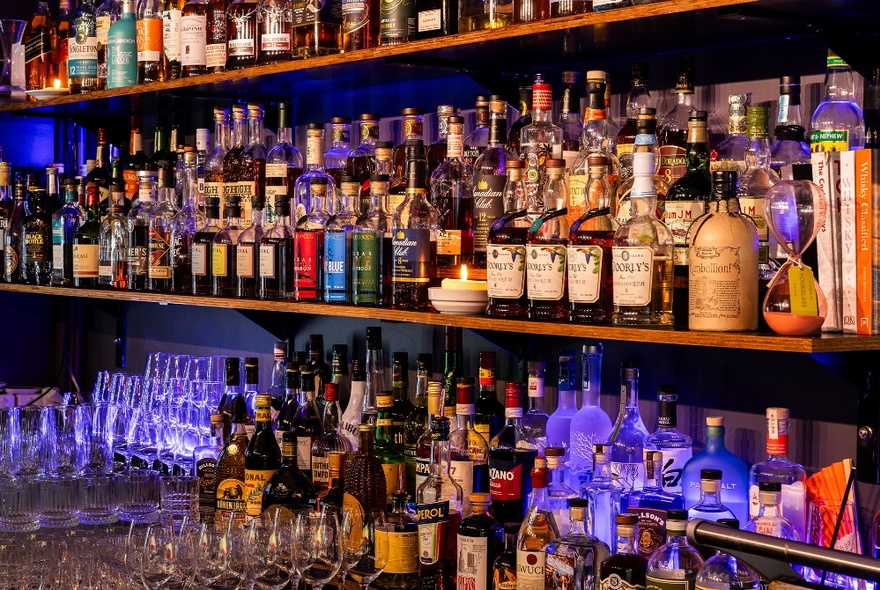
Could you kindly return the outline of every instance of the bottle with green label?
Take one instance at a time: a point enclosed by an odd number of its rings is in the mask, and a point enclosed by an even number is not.
[[[110,25],[107,44],[107,84],[110,89],[131,86],[137,84],[137,49],[136,16],[134,10],[134,0],[122,0],[122,10],[119,20]]]
[[[817,107],[812,117],[810,127],[810,143],[812,152],[855,150],[865,148],[865,128],[864,117],[854,95],[853,76],[851,67],[833,52],[828,50],[824,100]]]

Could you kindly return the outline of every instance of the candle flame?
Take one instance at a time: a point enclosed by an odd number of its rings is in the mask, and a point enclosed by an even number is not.
[[[466,265],[462,265],[460,274],[461,280],[465,281],[468,277],[468,270]]]
[[[56,89],[60,89],[61,85],[61,83],[60,79],[56,78],[53,82],[53,87]]]

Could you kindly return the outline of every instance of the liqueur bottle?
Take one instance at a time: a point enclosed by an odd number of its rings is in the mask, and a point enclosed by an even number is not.
[[[22,42],[25,54],[25,70],[26,90],[39,90],[52,87],[54,77],[53,73],[52,54],[53,42],[57,42],[56,23],[50,12],[47,0],[40,0],[34,13],[25,30]]]
[[[678,73],[675,87],[676,103],[664,118],[658,134],[660,167],[658,173],[670,186],[686,173],[687,153],[688,118],[692,110],[696,110],[693,99],[694,95],[694,65],[693,58],[680,56],[677,66]]]
[[[30,200],[26,215],[22,221],[22,254],[20,264],[22,282],[27,284],[47,286],[51,284],[52,266],[52,219],[46,203],[46,190],[42,188],[31,189]],[[125,244],[123,240],[121,255],[125,255]],[[118,225],[120,209],[117,213],[116,221]]]
[[[339,53],[343,46],[342,19],[342,2],[338,0],[331,0],[324,3],[316,10],[314,5],[299,4],[293,5],[293,16],[292,39],[294,57],[305,58]]]
[[[207,69],[207,11],[209,4],[208,0],[188,0],[183,8],[181,18],[181,77],[190,77],[205,74]]]
[[[417,488],[416,483],[417,448],[420,438],[428,432],[429,426],[428,399],[428,383],[431,379],[433,371],[433,355],[425,353],[417,354],[416,384],[415,391],[415,403],[412,409],[406,417],[403,430],[404,444],[405,479],[407,490],[413,497]]]
[[[139,0],[137,14],[138,18],[137,23],[138,84],[150,83],[165,80],[164,71],[162,67],[163,41],[163,0]]]
[[[471,514],[462,520],[458,530],[457,549],[457,574],[456,587],[463,589],[482,590],[493,590],[492,567],[503,546],[503,538],[502,525],[489,514],[490,494],[482,492],[472,492],[468,498],[472,510]]]
[[[111,199],[109,213],[102,223],[99,244],[99,286],[117,289],[128,289],[128,232],[127,221],[123,213],[124,194],[120,185],[114,184],[111,187]],[[45,217],[48,222],[49,215],[45,211]],[[27,270],[28,260],[25,260],[25,269]],[[27,232],[27,218],[24,225]],[[47,265],[46,276],[50,272]]]
[[[460,327],[448,326],[445,329],[445,347],[443,381],[443,414],[451,420],[456,416],[457,392],[457,383],[464,373],[464,368],[462,352],[462,331]]]
[[[358,428],[359,452],[351,459],[345,483],[345,491],[355,497],[365,510],[385,511],[387,502],[387,487],[384,470],[381,462],[376,453],[375,425],[369,424],[361,424]]]
[[[456,115],[447,117],[446,159],[431,173],[430,184],[431,203],[437,210],[440,227],[437,244],[437,262],[438,272],[458,270],[462,264],[471,265],[473,261],[473,168],[463,160],[462,134],[464,118]]]
[[[208,0],[206,12],[206,67],[207,73],[216,73],[225,71],[227,59],[227,35],[226,0]]]
[[[100,234],[99,189],[96,183],[89,182],[86,187],[86,202],[87,220],[76,230],[73,240],[72,254],[73,262],[72,266],[73,286],[78,287],[93,288],[97,287],[99,263],[98,256]],[[18,269],[20,261],[20,249],[16,250],[16,239],[21,239],[21,233],[16,234],[17,227],[16,218],[21,206],[21,211],[19,219],[23,219],[23,194],[21,195],[22,201],[18,201],[20,194],[16,194],[16,205],[7,234],[6,251],[6,282],[20,282]]]
[[[599,572],[599,565],[610,556],[609,546],[587,532],[586,527],[589,500],[580,498],[573,498],[568,501],[571,527],[568,533],[549,543],[545,548],[545,589],[550,590],[585,590],[596,587],[596,583]]]
[[[489,303],[486,315],[515,318],[528,316],[528,300],[526,290],[526,247],[530,225],[525,204],[525,188],[523,182],[524,163],[520,160],[507,161],[507,182],[503,189],[504,213],[493,222],[487,238],[487,271]]]
[[[703,563],[703,558],[695,548],[689,544],[686,534],[688,516],[686,511],[677,509],[667,511],[665,515],[666,527],[666,542],[649,556],[646,571],[646,584],[654,588],[682,587],[695,588],[696,577]]]
[[[734,513],[727,506],[723,504],[721,499],[722,473],[721,469],[700,469],[700,494],[699,501],[688,509],[689,519],[699,518],[704,520],[713,521],[728,518],[735,518]]]
[[[334,180],[338,188],[340,185],[341,179],[346,170],[348,155],[350,151],[351,119],[348,117],[332,117],[330,120],[331,138],[331,148],[325,151],[324,156],[324,163],[326,171]],[[333,213],[337,213],[334,207]]]
[[[316,402],[315,380],[314,373],[311,367],[307,365],[300,365],[301,387],[298,407],[292,422],[292,430],[296,434],[297,452],[297,466],[309,480],[314,480],[311,450],[316,440],[321,436],[324,431],[320,410]]]
[[[226,35],[227,53],[225,66],[227,70],[237,70],[255,65],[259,51],[257,34],[258,20],[258,10],[259,2],[255,0],[234,0],[227,4],[226,15]]]
[[[531,472],[531,488],[528,509],[521,525],[517,541],[517,590],[543,590],[545,583],[545,557],[544,548],[560,536],[551,508],[547,490],[549,479],[549,472],[546,467],[546,460],[540,456],[535,459],[535,465]]]
[[[69,36],[65,39],[60,35],[59,44],[67,42],[67,69],[66,73],[71,94],[88,93],[99,89],[98,62],[97,17],[93,0],[84,0],[69,16]],[[64,62],[60,59],[59,66]]]
[[[207,444],[196,446],[193,451],[193,471],[198,480],[198,505],[200,522],[213,524],[215,519],[216,497],[216,474],[217,462],[224,447],[223,436],[223,414],[210,414],[210,435]]]
[[[338,401],[339,390],[336,383],[326,383],[324,389],[324,395],[325,401],[323,419],[323,433],[311,444],[311,462],[312,480],[315,490],[319,492],[330,487],[329,463],[330,454],[336,452],[345,454],[351,452],[351,447],[347,440],[339,431],[339,420],[341,413]]]
[[[58,286],[71,286],[73,282],[72,270],[73,262],[72,251],[74,235],[80,225],[86,221],[85,210],[77,203],[77,184],[75,180],[70,180],[65,183],[65,205],[52,215],[52,284]],[[0,246],[5,246],[5,236],[3,236]],[[4,273],[0,273],[1,280]],[[4,226],[3,233],[7,230]]]
[[[546,425],[547,435],[547,446],[564,448],[567,462],[569,454],[568,450],[570,435],[571,422],[578,409],[577,404],[577,351],[565,349],[559,352],[557,391],[557,408],[549,417]]]
[[[258,64],[270,64],[290,60],[292,56],[292,39],[291,35],[292,21],[292,4],[290,0],[265,0],[260,2],[258,9],[259,13],[258,26],[259,50]]]
[[[622,495],[621,502],[621,511],[636,514],[638,518],[639,532],[636,549],[639,554],[648,558],[665,542],[667,531],[667,510],[684,510],[683,497],[679,494],[673,494],[663,490],[661,483],[663,460],[663,454],[658,451],[644,450],[645,485],[642,490],[629,492]]]
[[[615,517],[617,532],[614,554],[601,563],[598,587],[601,590],[612,590],[620,588],[627,588],[627,590],[644,590],[646,586],[646,579],[647,559],[637,553],[635,549],[635,540],[638,536],[637,531],[637,516],[632,514],[620,514]]]
[[[328,196],[328,189],[332,190],[332,186],[328,185],[328,178],[320,176],[313,176],[308,179],[309,187],[309,199],[311,207],[307,215],[298,224],[294,233],[294,262],[293,299],[297,301],[320,301],[323,296],[323,262],[325,229],[329,216],[326,211],[326,203]],[[308,175],[303,175],[300,179]]]
[[[801,107],[801,85],[799,76],[781,76],[780,81],[780,94],[778,104],[776,125],[774,132],[775,141],[771,147],[771,168],[781,176],[782,168],[793,164],[810,164],[810,148],[806,139]]]
[[[715,147],[712,154],[711,171],[722,170],[733,170],[740,176],[745,170],[745,153],[747,141],[746,132],[746,112],[750,99],[750,94],[746,93],[730,94],[728,98],[728,133],[726,138]]]
[[[810,124],[810,142],[812,152],[858,150],[865,146],[865,124],[863,114],[854,96],[852,68],[829,49],[826,63],[825,96],[814,112]]]
[[[549,474],[546,493],[549,508],[553,516],[560,536],[568,535],[571,524],[569,509],[569,501],[574,498],[579,498],[579,494],[565,483],[564,448],[560,446],[549,446],[545,448],[546,463]]]
[[[609,439],[612,479],[613,485],[624,493],[641,490],[644,486],[645,477],[643,459],[644,440],[649,435],[640,414],[638,400],[638,369],[630,362],[622,361],[620,371],[621,393],[620,410]]]
[[[531,122],[520,130],[519,156],[526,161],[525,185],[527,207],[530,213],[530,221],[534,221],[533,215],[537,215],[549,208],[544,197],[544,189],[548,179],[549,160],[563,163],[559,164],[564,171],[565,163],[562,157],[563,130],[552,122],[552,89],[550,84],[546,82],[541,74],[536,74],[532,89],[532,101]],[[565,208],[568,203],[567,196],[558,208]]]
[[[351,182],[354,178],[347,176],[341,176],[343,190],[340,193],[340,202],[337,212],[328,221],[325,232],[323,261],[324,265],[324,301],[340,303],[351,303],[352,250],[353,232],[357,220],[357,216],[351,207],[358,202],[359,194],[357,182]],[[352,185],[353,191],[345,191],[346,185]]]
[[[657,427],[655,431],[645,438],[644,448],[659,451],[663,453],[662,476],[662,487],[665,492],[682,495],[682,477],[684,465],[689,461],[693,453],[693,441],[691,437],[677,430],[677,397],[674,386],[666,385],[660,387],[658,395],[658,410]]]
[[[215,477],[217,482],[216,489],[215,521],[218,527],[224,527],[232,514],[237,522],[244,522],[247,508],[245,490],[245,452],[249,444],[246,425],[249,419],[245,402],[241,395],[236,395],[231,398],[230,413],[232,428],[217,462]]]
[[[449,469],[452,479],[461,487],[464,499],[462,513],[465,517],[470,514],[472,509],[470,498],[472,492],[489,492],[488,459],[489,449],[487,440],[474,429],[475,395],[475,386],[474,379],[470,377],[458,378],[455,425],[449,436]]]
[[[711,590],[758,590],[762,588],[760,576],[749,566],[738,558],[734,556],[719,550],[713,556],[706,560],[699,570],[696,577],[696,588]],[[739,522],[735,519],[722,519],[724,524],[735,529],[739,529]]]
[[[534,466],[538,445],[524,430],[522,424],[522,409],[520,400],[522,392],[522,384],[509,381],[506,385],[505,426],[491,441],[489,447],[489,484],[492,501],[490,510],[493,517],[500,522],[520,522],[525,514],[526,500],[531,490],[531,480],[526,475]]]
[[[593,460],[591,473],[592,479],[581,487],[581,494],[588,498],[589,504],[588,532],[606,544],[615,543],[617,535],[617,524],[616,517],[620,511],[620,492],[612,483],[609,451],[610,445],[597,443],[593,447]]]
[[[504,544],[503,549],[498,555],[493,563],[492,570],[492,590],[515,590],[517,585],[517,542],[520,525],[516,522],[512,523],[505,523],[502,528]]]
[[[545,377],[546,363],[542,360],[528,360],[527,365],[528,378],[527,387],[528,407],[523,417],[522,423],[524,431],[537,443],[539,454],[543,454],[543,450],[547,445],[547,424],[549,417],[544,408],[545,384]]]
[[[388,187],[388,176],[384,174],[373,174],[370,178],[370,203],[368,209],[360,218],[352,231],[352,263],[351,282],[352,304],[364,306],[378,306],[384,302],[384,266],[385,251],[384,246],[387,218],[382,204]]]
[[[382,573],[372,585],[381,590],[413,590],[418,587],[419,552],[418,547],[419,538],[417,521],[410,514],[407,508],[407,501],[410,496],[404,492],[397,492],[392,495],[392,507],[386,518],[389,552],[387,563]]]
[[[315,495],[310,481],[300,470],[297,464],[296,437],[294,432],[284,431],[282,435],[280,468],[276,471],[265,485],[262,496],[263,511],[272,514],[276,508],[282,509],[293,518],[292,511],[310,508],[313,503]],[[331,455],[331,481],[333,460]],[[344,461],[339,462],[344,468]]]
[[[345,491],[346,466],[347,462],[347,453],[334,451],[328,454],[329,487],[318,494],[316,498],[315,507],[316,511],[320,512],[327,508],[334,510],[340,515],[350,514],[357,515],[362,513],[362,508],[356,498]]]
[[[463,153],[462,157],[463,161],[473,166],[476,161],[488,147],[489,125],[490,118],[489,109],[490,97],[486,95],[478,95],[476,98],[475,113],[475,124],[474,129],[463,139]]]
[[[281,466],[281,451],[274,435],[271,416],[271,396],[259,394],[256,400],[255,430],[251,437],[244,455],[245,475],[245,490],[246,508],[248,516],[254,518],[259,517],[263,510],[263,494],[266,486]]]
[[[582,354],[582,405],[572,418],[570,429],[570,439],[568,450],[570,463],[569,470],[569,485],[579,492],[592,477],[593,452],[594,445],[606,442],[612,430],[611,420],[600,406],[601,372],[603,349],[600,343],[583,345]]]
[[[397,442],[397,430],[393,423],[393,412],[394,398],[390,393],[377,395],[376,444],[376,455],[381,461],[386,480],[386,505],[390,503],[391,494],[403,488],[404,459],[403,452],[403,444]]]
[[[487,442],[492,440],[500,431],[504,423],[503,419],[505,411],[504,405],[498,401],[496,388],[497,384],[496,375],[496,368],[497,362],[496,353],[492,351],[480,351],[478,355],[478,367],[479,389],[475,406],[474,423],[474,428]]]
[[[299,151],[293,144],[293,136],[290,124],[290,103],[283,102],[278,105],[278,115],[279,119],[276,143],[266,155],[266,167],[265,171],[266,183],[265,189],[268,206],[273,206],[279,196],[287,198],[289,202],[288,206],[291,226],[295,226],[298,220],[293,209],[294,189],[297,178],[303,173],[303,160]],[[273,209],[273,221],[276,216]]]
[[[564,176],[565,160],[552,158],[546,161],[547,180],[541,192],[543,204],[541,216],[532,222],[527,242],[527,259],[526,280],[529,303],[528,317],[532,319],[545,320],[568,319],[569,308],[566,278],[566,260],[569,232],[566,207],[569,201]],[[526,189],[528,195],[529,187],[528,175],[533,172],[530,168],[527,172]]]
[[[292,286],[294,274],[294,230],[290,223],[290,199],[285,195],[275,196],[276,200],[274,210],[275,222],[273,226],[265,232],[260,242],[259,265],[259,279],[258,298],[263,299],[292,299]]]
[[[505,214],[511,214],[515,211],[525,210],[525,195],[519,195],[519,201],[522,205],[512,210],[507,207],[516,207],[517,199],[510,202],[509,197],[505,198],[506,185],[511,181],[510,177],[512,168],[519,171],[518,178],[512,182],[522,183],[523,177],[523,166],[519,166],[518,156],[505,146],[507,103],[498,96],[492,95],[489,102],[489,121],[488,144],[485,150],[473,163],[473,263],[476,268],[487,268],[489,257],[493,252],[488,248],[490,233],[494,223]]]

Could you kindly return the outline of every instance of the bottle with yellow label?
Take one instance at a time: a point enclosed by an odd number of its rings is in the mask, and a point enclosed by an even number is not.
[[[216,489],[216,497],[215,518],[218,526],[224,526],[230,517],[234,515],[235,520],[244,521],[246,514],[245,477],[245,454],[248,444],[246,425],[248,418],[247,409],[243,397],[239,395],[232,398],[230,409],[232,429],[218,460],[215,476],[217,482]]]
[[[245,452],[245,497],[247,516],[256,518],[262,514],[262,498],[265,487],[281,466],[281,452],[272,428],[271,413],[271,395],[259,394],[256,400],[256,425],[254,433]]]
[[[385,476],[387,495],[387,503],[390,504],[391,494],[403,487],[402,480],[404,469],[403,445],[398,442],[392,416],[393,404],[393,395],[386,392],[377,396],[377,405],[378,413],[376,427],[376,455],[380,459]]]
[[[407,503],[409,496],[405,491],[392,493],[392,508],[387,517],[388,557],[386,566],[382,574],[376,580],[372,585],[381,590],[414,590],[419,584],[419,578],[415,575],[418,570],[418,526],[416,521],[407,510]]]

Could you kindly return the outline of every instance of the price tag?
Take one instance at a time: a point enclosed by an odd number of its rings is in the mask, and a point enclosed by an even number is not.
[[[815,284],[815,279],[812,270],[807,265],[792,265],[788,270],[788,278],[790,289],[790,294],[791,312],[794,315],[807,316],[818,316],[818,307]]]

